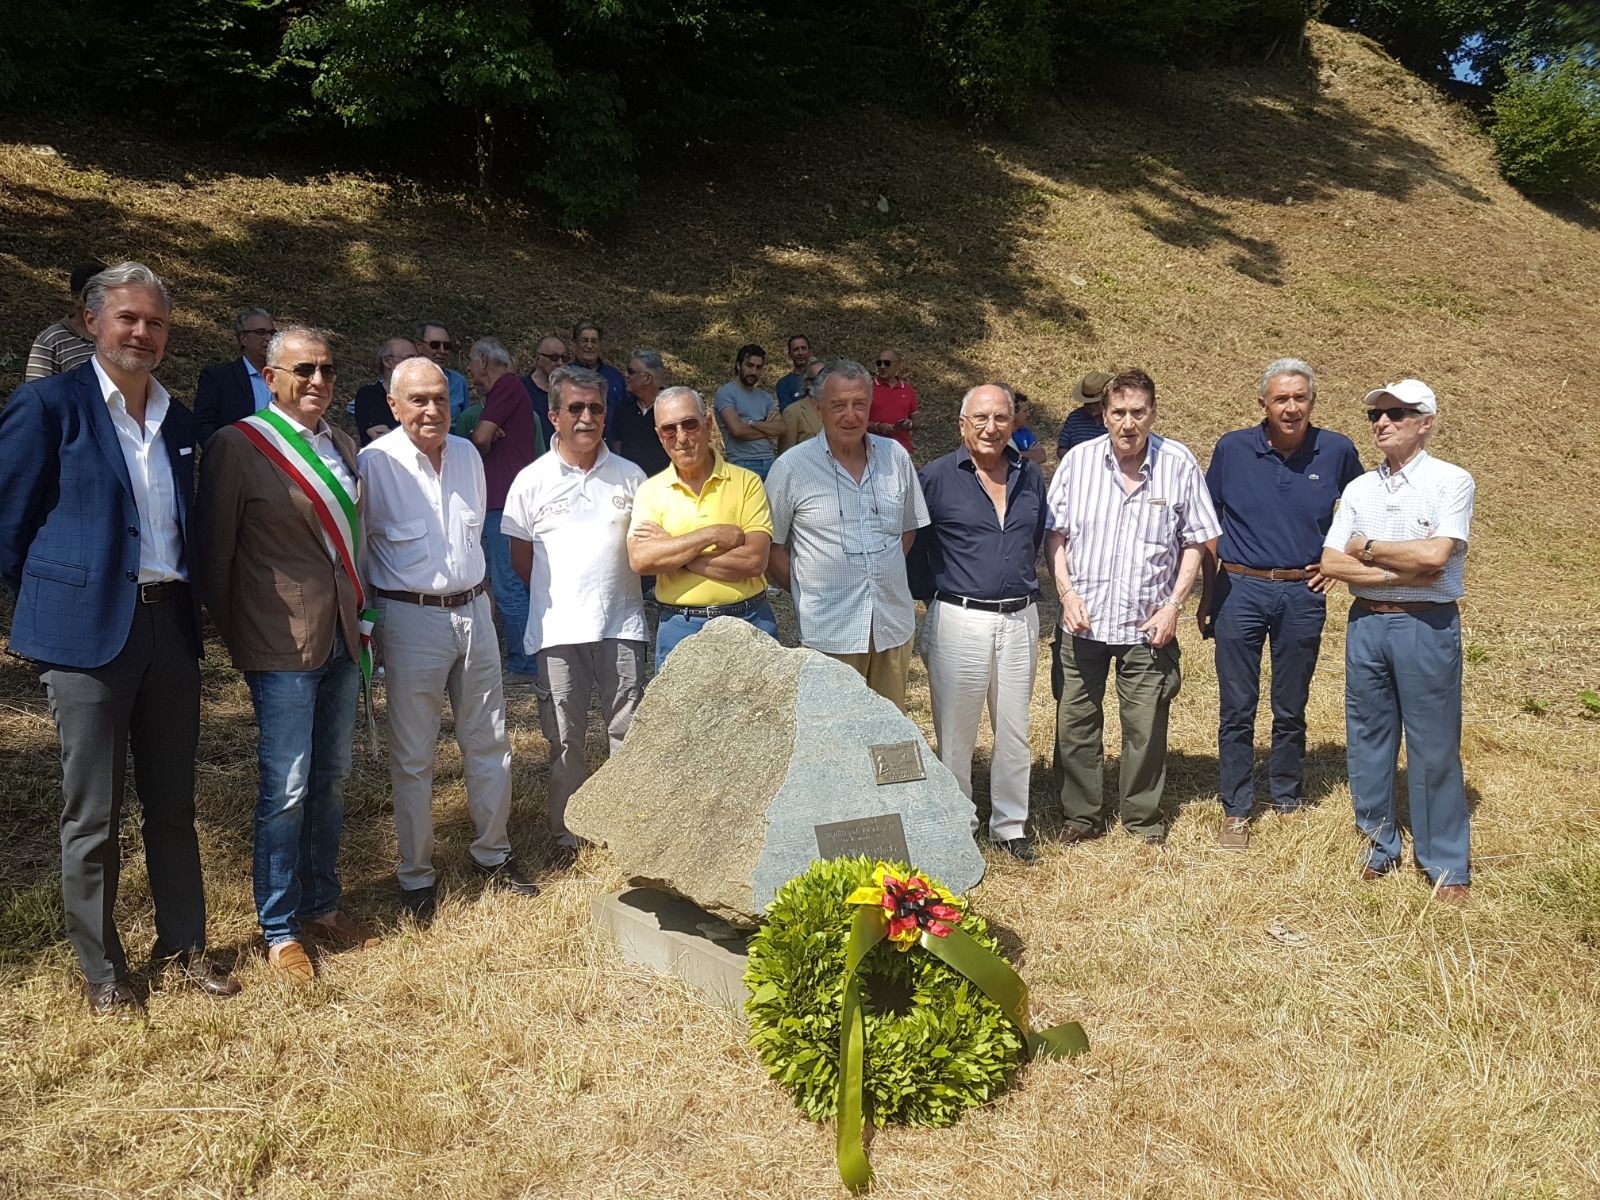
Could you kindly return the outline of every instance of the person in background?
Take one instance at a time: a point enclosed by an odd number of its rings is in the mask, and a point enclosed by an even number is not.
[[[1046,460],[1046,450],[1030,427],[1031,401],[1027,394],[1019,390],[1009,389],[1014,399],[1015,408],[1009,445],[1022,457],[1042,468]]]
[[[199,440],[202,447],[218,429],[261,410],[271,403],[272,395],[261,374],[270,340],[276,331],[271,314],[262,308],[250,308],[239,313],[234,322],[235,336],[241,352],[240,358],[208,366],[200,373],[193,406]]]
[[[549,401],[549,375],[572,360],[567,344],[559,336],[551,335],[540,340],[535,350],[533,370],[520,378],[527,393],[547,447],[553,444],[555,432]]]
[[[417,355],[416,347],[405,338],[391,338],[379,348],[376,357],[378,380],[363,385],[355,394],[353,409],[359,444],[363,447],[387,433],[395,426],[388,399],[392,374],[399,363]]]
[[[613,418],[625,407],[627,391],[625,374],[602,357],[604,332],[593,320],[581,320],[574,325],[572,332],[572,362],[577,366],[599,373],[606,379],[608,411]]]
[[[450,391],[452,418],[459,416],[470,403],[470,388],[468,378],[449,366],[454,350],[454,344],[448,328],[437,319],[427,318],[417,322],[413,341],[416,352],[431,359],[444,371]]]
[[[807,377],[806,372],[813,359],[809,338],[804,334],[796,333],[789,336],[787,343],[787,352],[793,369],[777,381],[775,389],[780,411],[784,412],[798,399],[801,387]]]
[[[608,443],[612,451],[633,462],[651,476],[667,469],[670,459],[657,432],[654,407],[667,382],[666,369],[661,355],[655,350],[641,349],[633,352],[628,361],[627,382],[627,398],[620,411],[610,414]]]
[[[1104,372],[1091,372],[1080,379],[1074,389],[1072,399],[1074,406],[1064,422],[1057,439],[1057,456],[1060,460],[1075,446],[1105,434],[1106,428],[1103,414],[1105,401],[1104,389],[1114,376]]]
[[[777,452],[780,456],[803,441],[816,435],[823,428],[816,401],[815,380],[826,365],[820,360],[813,360],[807,365],[805,377],[797,394],[796,401],[782,412],[783,430],[778,439]]]
[[[746,344],[737,351],[734,366],[734,378],[720,387],[715,395],[714,408],[723,433],[724,455],[728,461],[753,471],[764,481],[776,456],[775,442],[784,430],[775,397],[759,386],[765,367],[765,351],[757,344]]]
[[[898,351],[885,348],[875,359],[871,414],[868,432],[895,439],[908,454],[913,453],[912,434],[919,405],[917,392],[902,375],[902,357]]]
[[[88,361],[95,352],[95,343],[86,326],[82,291],[91,278],[107,268],[103,262],[92,261],[74,267],[69,278],[72,310],[66,318],[48,326],[38,334],[31,346],[24,374],[25,383],[68,372]]]

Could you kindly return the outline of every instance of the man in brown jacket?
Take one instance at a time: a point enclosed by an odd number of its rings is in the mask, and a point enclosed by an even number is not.
[[[215,435],[203,459],[198,504],[202,597],[237,668],[246,675],[259,729],[258,794],[255,816],[254,895],[270,963],[297,982],[310,982],[315,973],[302,943],[306,936],[344,949],[375,943],[372,932],[339,910],[340,888],[336,867],[342,824],[342,788],[350,769],[361,671],[362,646],[356,453],[352,440],[322,419],[333,398],[337,370],[324,334],[294,326],[273,337],[262,374],[273,395],[272,405]]]

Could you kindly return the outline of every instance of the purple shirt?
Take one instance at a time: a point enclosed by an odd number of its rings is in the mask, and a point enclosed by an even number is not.
[[[487,490],[487,507],[489,511],[503,510],[512,482],[520,471],[534,460],[542,448],[530,398],[516,374],[507,371],[489,390],[480,420],[495,424],[505,435],[495,439],[484,453],[484,466]]]

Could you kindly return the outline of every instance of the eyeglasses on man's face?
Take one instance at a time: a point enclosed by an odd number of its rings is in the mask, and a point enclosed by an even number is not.
[[[431,349],[437,351],[451,351],[453,348],[453,341],[446,339],[441,340],[427,340],[423,343]]]
[[[291,365],[283,364],[268,364],[269,368],[282,371],[289,371],[302,380],[309,381],[320,372],[325,380],[332,381],[337,377],[339,369],[335,363],[316,363],[302,362]]]
[[[570,417],[581,418],[586,412],[598,417],[603,415],[606,407],[603,401],[593,402],[574,402],[564,405],[564,410]]]
[[[536,357],[557,363],[564,363],[570,361],[570,356],[564,353],[553,353],[539,351]]]
[[[659,424],[657,428],[658,435],[664,440],[675,438],[680,429],[684,434],[690,435],[698,433],[703,426],[702,420],[698,417],[688,417],[679,421]]]
[[[1385,417],[1389,418],[1392,424],[1396,424],[1408,417],[1422,415],[1421,410],[1413,407],[1396,407],[1392,408],[1369,408],[1366,412],[1367,419],[1371,423],[1376,424]]]

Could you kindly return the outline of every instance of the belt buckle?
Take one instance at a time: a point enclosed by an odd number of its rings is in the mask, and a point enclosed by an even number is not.
[[[1276,568],[1270,568],[1267,573],[1269,581],[1284,581],[1280,576],[1280,569]]]
[[[161,581],[150,583],[143,583],[139,585],[139,597],[142,604],[152,604],[159,601],[159,592],[155,591],[164,585]],[[157,594],[152,595],[153,591]]]

